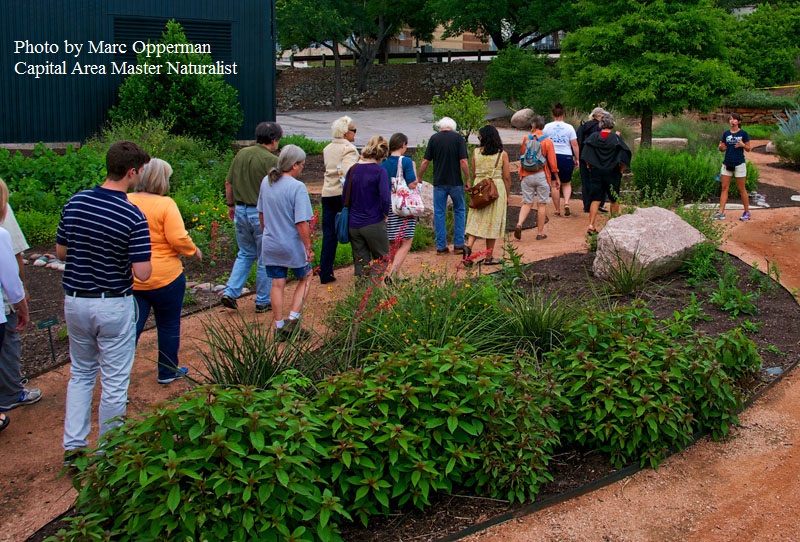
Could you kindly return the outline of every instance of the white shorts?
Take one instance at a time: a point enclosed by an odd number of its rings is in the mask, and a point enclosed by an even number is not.
[[[724,164],[722,165],[720,173],[721,176],[731,176],[737,178],[741,178],[746,177],[747,171],[746,162],[736,166],[734,171],[732,175],[730,171],[726,168]]]
[[[544,171],[525,176],[521,181],[522,200],[523,204],[533,204],[534,200],[540,204],[547,203],[550,196],[550,186],[547,181]]]

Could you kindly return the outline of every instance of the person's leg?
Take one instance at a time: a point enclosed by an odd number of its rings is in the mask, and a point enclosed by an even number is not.
[[[276,322],[283,320],[288,315],[284,313],[284,295],[286,282],[286,278],[273,278],[272,281],[271,297],[273,317]]]
[[[454,222],[453,233],[453,243],[455,247],[464,246],[465,240],[466,214],[465,193],[462,185],[448,187],[450,197],[453,203]]]
[[[334,279],[334,264],[338,243],[335,231],[335,215],[342,210],[343,196],[321,197],[322,213],[322,241],[320,259],[319,279],[322,284],[330,282]]]
[[[738,175],[735,179],[736,183],[743,205],[745,213],[749,213],[749,195],[746,189],[746,177],[738,177]]]
[[[562,180],[561,187],[563,198],[563,204],[564,212],[565,216],[569,216],[569,205],[572,192],[572,187],[571,182],[563,182]]]
[[[250,269],[259,256],[253,229],[245,206],[237,206],[235,213],[235,234],[238,247],[238,253],[229,277],[223,296],[237,299],[241,294],[242,289],[250,273]]]
[[[580,161],[579,166],[580,175],[581,179],[581,193],[583,204],[583,208],[585,213],[589,213],[590,204],[591,202],[589,193],[590,173],[584,161]]]
[[[18,318],[16,313],[12,311],[7,316],[7,322],[5,326],[5,336],[0,347],[0,405],[10,405],[19,401],[24,389],[20,366],[21,344],[19,334],[15,329],[18,323]]]
[[[447,188],[442,186],[434,186],[433,193],[434,215],[434,222],[435,242],[437,250],[447,249],[446,213],[448,193]]]
[[[99,362],[101,374],[101,394],[98,417],[100,438],[106,432],[122,424],[121,420],[114,419],[125,415],[131,371],[134,361],[136,338],[136,306],[132,297],[124,297],[98,300],[97,307],[97,345],[100,353]]]
[[[721,182],[721,188],[719,205],[719,209],[718,213],[724,215],[729,193],[730,183],[732,179],[732,175],[728,174],[722,174],[720,178]],[[723,165],[723,171],[727,171],[724,167]]]
[[[572,189],[571,186],[571,180],[575,165],[573,157],[570,155],[556,155],[559,171],[558,175],[560,183],[560,188],[559,192],[563,195],[563,200],[560,204],[564,211],[564,215],[568,217],[569,211],[569,201]],[[559,194],[556,194],[555,198],[559,198]]]
[[[487,259],[489,260],[493,260],[493,254],[496,242],[496,240],[494,239],[490,239],[486,238],[485,241],[486,248],[487,254]]]
[[[150,295],[152,291],[140,290],[136,290],[134,293],[134,297],[137,307],[136,337],[137,345],[140,336],[145,326],[151,310]]]
[[[63,442],[64,451],[87,447],[91,426],[92,395],[99,369],[99,352],[95,339],[96,327],[93,307],[95,300],[74,298],[66,296],[64,308],[69,340],[70,370],[70,377],[67,387]]]
[[[597,215],[599,211],[601,203],[605,193],[603,186],[602,173],[599,168],[592,168],[590,171],[590,177],[588,190],[590,203],[588,232],[597,231],[596,224]]]
[[[181,273],[173,282],[161,288],[151,291],[151,295],[158,337],[158,377],[160,381],[178,376],[181,320],[181,316],[186,284],[185,274]]]
[[[596,225],[596,221],[597,215],[599,211],[600,205],[600,200],[595,200],[590,203],[589,219],[589,223],[588,230],[591,231],[597,231]]]
[[[299,314],[303,312],[304,302],[307,296],[310,285],[311,272],[306,272],[306,274],[298,278],[298,283],[293,295],[291,310],[294,313]]]
[[[546,222],[546,203],[541,203],[541,202],[537,204],[537,235],[539,236],[544,235],[544,229]]]
[[[361,228],[361,232],[369,251],[369,273],[375,276],[379,276],[383,274],[388,266],[389,254],[390,249],[386,229],[386,223],[383,221]]]
[[[388,274],[390,276],[402,277],[402,266],[411,249],[413,242],[413,238],[408,239],[404,239],[396,249]]]
[[[257,209],[254,207],[248,207],[248,216],[250,220],[256,247],[256,294],[255,303],[258,308],[270,305],[270,297],[271,281],[266,274],[265,268],[261,261],[262,237],[262,231]]]
[[[366,241],[361,231],[363,228],[350,228],[349,231],[354,264],[354,277],[362,277],[365,273],[365,267],[369,264],[370,258],[370,252]]]
[[[529,214],[530,210],[532,209],[535,196],[535,190],[534,177],[531,175],[527,175],[521,179],[520,186],[522,197],[522,205],[518,217],[517,223],[514,230],[514,237],[519,240],[521,239],[521,235],[522,227]]]

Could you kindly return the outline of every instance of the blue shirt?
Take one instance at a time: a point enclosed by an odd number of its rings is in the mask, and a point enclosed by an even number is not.
[[[389,185],[391,191],[391,179],[397,175],[398,161],[399,156],[391,155],[379,165],[386,170],[389,178]],[[411,158],[403,156],[402,165],[403,178],[407,184],[410,184],[417,180]]]
[[[749,133],[741,129],[734,134],[730,130],[726,130],[720,140],[726,144],[726,148],[724,160],[724,164],[735,165],[745,164],[744,147],[737,148],[735,145],[740,141],[746,143],[750,141]]]
[[[305,246],[297,230],[296,224],[313,219],[313,211],[306,186],[300,181],[288,175],[284,175],[271,185],[267,176],[262,180],[257,207],[262,216],[264,227],[261,239],[261,265],[277,266],[295,269],[303,267],[308,263]]]
[[[129,202],[125,192],[96,187],[80,192],[73,196],[63,208],[56,236],[57,244],[67,247],[67,260],[61,283],[65,290],[105,292],[122,294],[130,292],[133,286],[132,263],[150,261],[151,253],[148,223],[144,215],[136,206]]]

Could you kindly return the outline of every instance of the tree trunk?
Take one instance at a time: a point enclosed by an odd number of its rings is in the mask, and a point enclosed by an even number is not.
[[[641,112],[641,139],[640,148],[650,148],[652,145],[652,129],[653,113],[649,108]]]
[[[332,48],[334,59],[334,79],[335,83],[334,88],[334,106],[338,108],[342,105],[342,67],[338,40],[334,39],[332,44]]]
[[[373,65],[374,63],[375,53],[374,48],[371,53],[366,53],[359,57],[358,61],[357,76],[357,92],[362,93],[368,91],[369,77]]]

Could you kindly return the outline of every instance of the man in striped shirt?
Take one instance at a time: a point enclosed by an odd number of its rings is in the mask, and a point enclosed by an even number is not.
[[[66,262],[62,283],[65,290],[65,315],[70,345],[71,373],[67,393],[64,437],[65,463],[69,463],[87,446],[91,425],[92,391],[100,371],[102,391],[99,408],[99,435],[120,424],[109,420],[126,413],[127,393],[136,344],[136,312],[132,292],[134,275],[141,280],[147,280],[151,274],[149,229],[146,219],[139,209],[127,200],[126,192],[138,182],[141,167],[151,160],[147,153],[134,143],[124,141],[111,145],[106,156],[107,177],[103,184],[78,193],[69,200],[63,210],[56,237],[57,256]]]

